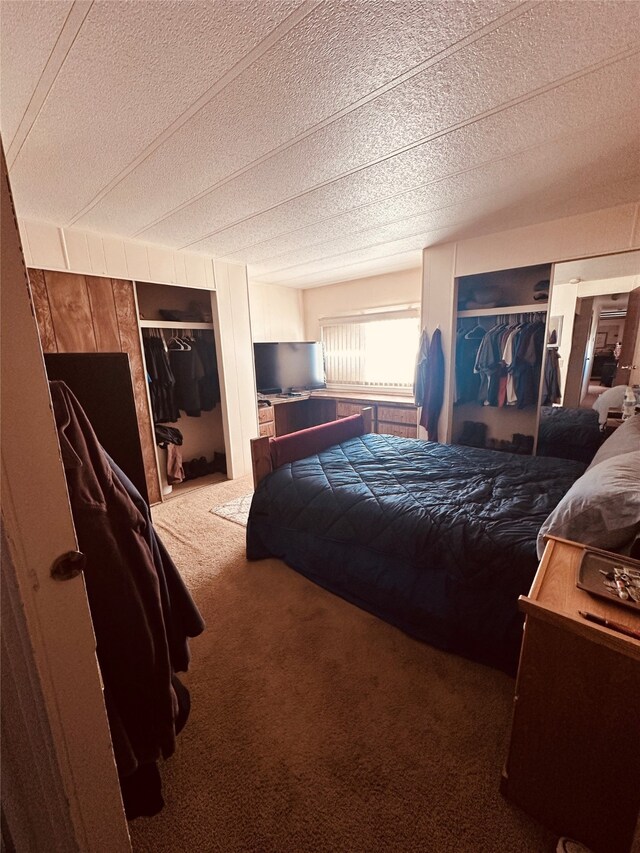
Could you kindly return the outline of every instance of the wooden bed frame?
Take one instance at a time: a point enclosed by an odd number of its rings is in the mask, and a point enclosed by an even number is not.
[[[279,438],[260,437],[251,440],[251,449],[254,490],[266,476],[283,462],[278,460],[281,444],[286,441],[287,449],[285,461],[294,461],[316,453],[351,437],[371,433],[373,424],[373,411],[371,407],[365,407],[360,414],[295,432]]]

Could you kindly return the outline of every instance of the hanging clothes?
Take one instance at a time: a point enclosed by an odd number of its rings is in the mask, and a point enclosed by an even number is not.
[[[548,347],[545,363],[542,398],[542,405],[548,406],[561,401],[560,373],[558,347]]]
[[[474,372],[474,368],[480,343],[485,334],[485,329],[476,324],[471,330],[463,327],[457,330],[456,340],[455,387],[455,402],[459,404],[477,401],[480,388],[480,377],[478,373]]]
[[[212,411],[221,399],[215,344],[212,332],[200,331],[195,334],[195,345],[203,368],[204,374],[199,382],[200,403],[202,411]]]
[[[502,359],[502,336],[508,327],[504,323],[500,323],[485,333],[478,349],[474,371],[480,375],[480,387],[477,401],[485,405],[497,406],[499,401],[500,381],[504,366]]]
[[[438,441],[438,421],[442,406],[444,393],[445,366],[441,338],[441,332],[438,327],[434,332],[429,346],[426,364],[424,368],[423,398],[420,424],[426,429],[429,440]]]
[[[518,408],[523,408],[537,403],[539,392],[539,381],[544,347],[545,327],[544,323],[537,321],[524,324],[515,343],[513,374],[514,378],[515,394]]]
[[[194,340],[181,337],[172,339],[169,343],[169,361],[175,380],[175,391],[177,407],[191,417],[200,417],[202,409],[200,383],[206,374]]]
[[[169,485],[174,485],[184,481],[185,477],[181,447],[183,443],[183,436],[179,429],[160,425],[155,425],[155,432],[156,444],[167,451],[167,463],[166,467],[167,481]]]
[[[177,421],[180,416],[175,397],[175,378],[171,369],[165,343],[159,332],[155,334],[145,329],[143,335],[143,344],[148,377],[153,420],[156,423]]]
[[[96,651],[104,684],[105,700],[120,780],[138,775],[158,781],[151,768],[159,758],[167,758],[173,753],[178,721],[184,717],[184,700],[182,713],[178,695],[184,691],[175,681],[175,670],[188,667],[187,638],[201,633],[205,624],[151,525],[148,508],[139,493],[105,453],[77,399],[63,382],[50,382],[51,395],[72,512],[79,548],[86,556],[84,575],[96,639]],[[163,803],[158,791],[148,802],[125,803],[128,815],[155,813],[138,809],[159,809]],[[123,795],[129,797],[129,791],[138,785],[122,785]]]
[[[480,376],[480,386],[477,399],[482,405],[495,407],[514,406],[521,408],[536,404],[538,397],[538,386],[544,348],[545,327],[543,322],[536,320],[520,319],[509,323],[499,320],[483,337],[478,348],[473,371]]]
[[[414,382],[414,399],[417,406],[423,406],[426,398],[427,384],[427,373],[429,346],[430,341],[426,329],[422,329],[416,360]]]

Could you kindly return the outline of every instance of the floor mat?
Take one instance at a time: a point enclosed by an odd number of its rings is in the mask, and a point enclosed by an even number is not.
[[[211,512],[243,526],[247,525],[249,511],[253,494],[249,494],[236,498],[224,504],[211,509]]]

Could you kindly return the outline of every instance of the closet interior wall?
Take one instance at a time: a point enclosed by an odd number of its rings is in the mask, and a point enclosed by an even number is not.
[[[456,330],[464,330],[468,333],[474,328],[488,331],[499,322],[538,321],[544,322],[545,330],[540,360],[544,362],[549,284],[546,293],[539,283],[550,279],[551,265],[541,265],[466,276],[456,279]],[[536,401],[523,407],[516,405],[500,406],[486,405],[474,395],[474,399],[460,401],[454,391],[452,426],[452,443],[459,443],[465,432],[465,422],[486,424],[486,439],[490,446],[497,442],[512,443],[515,434],[533,437],[533,448],[536,443],[541,389],[540,374],[536,378]],[[452,374],[456,378],[459,366],[454,363],[459,352],[454,346]]]
[[[215,292],[205,289],[149,283],[136,282],[136,287],[140,326],[143,337],[147,335],[160,336],[167,345],[173,338],[208,335],[214,340],[213,312]],[[210,463],[226,454],[223,428],[221,403],[219,401],[211,411],[202,411],[198,417],[188,416],[183,410],[176,422],[162,421],[162,425],[178,429],[184,438],[180,451],[184,462],[203,458]],[[157,463],[163,497],[176,496],[182,488],[194,482],[188,479],[181,484],[169,485],[167,477],[167,450],[156,445]]]

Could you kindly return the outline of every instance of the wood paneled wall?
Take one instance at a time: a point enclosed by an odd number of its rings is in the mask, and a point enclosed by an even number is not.
[[[29,268],[29,275],[43,351],[47,353],[84,352],[122,352],[128,354],[131,367],[138,424],[149,498],[152,503],[159,502],[161,498],[154,445],[154,435],[148,402],[144,364],[141,350],[133,282],[124,280]]]

